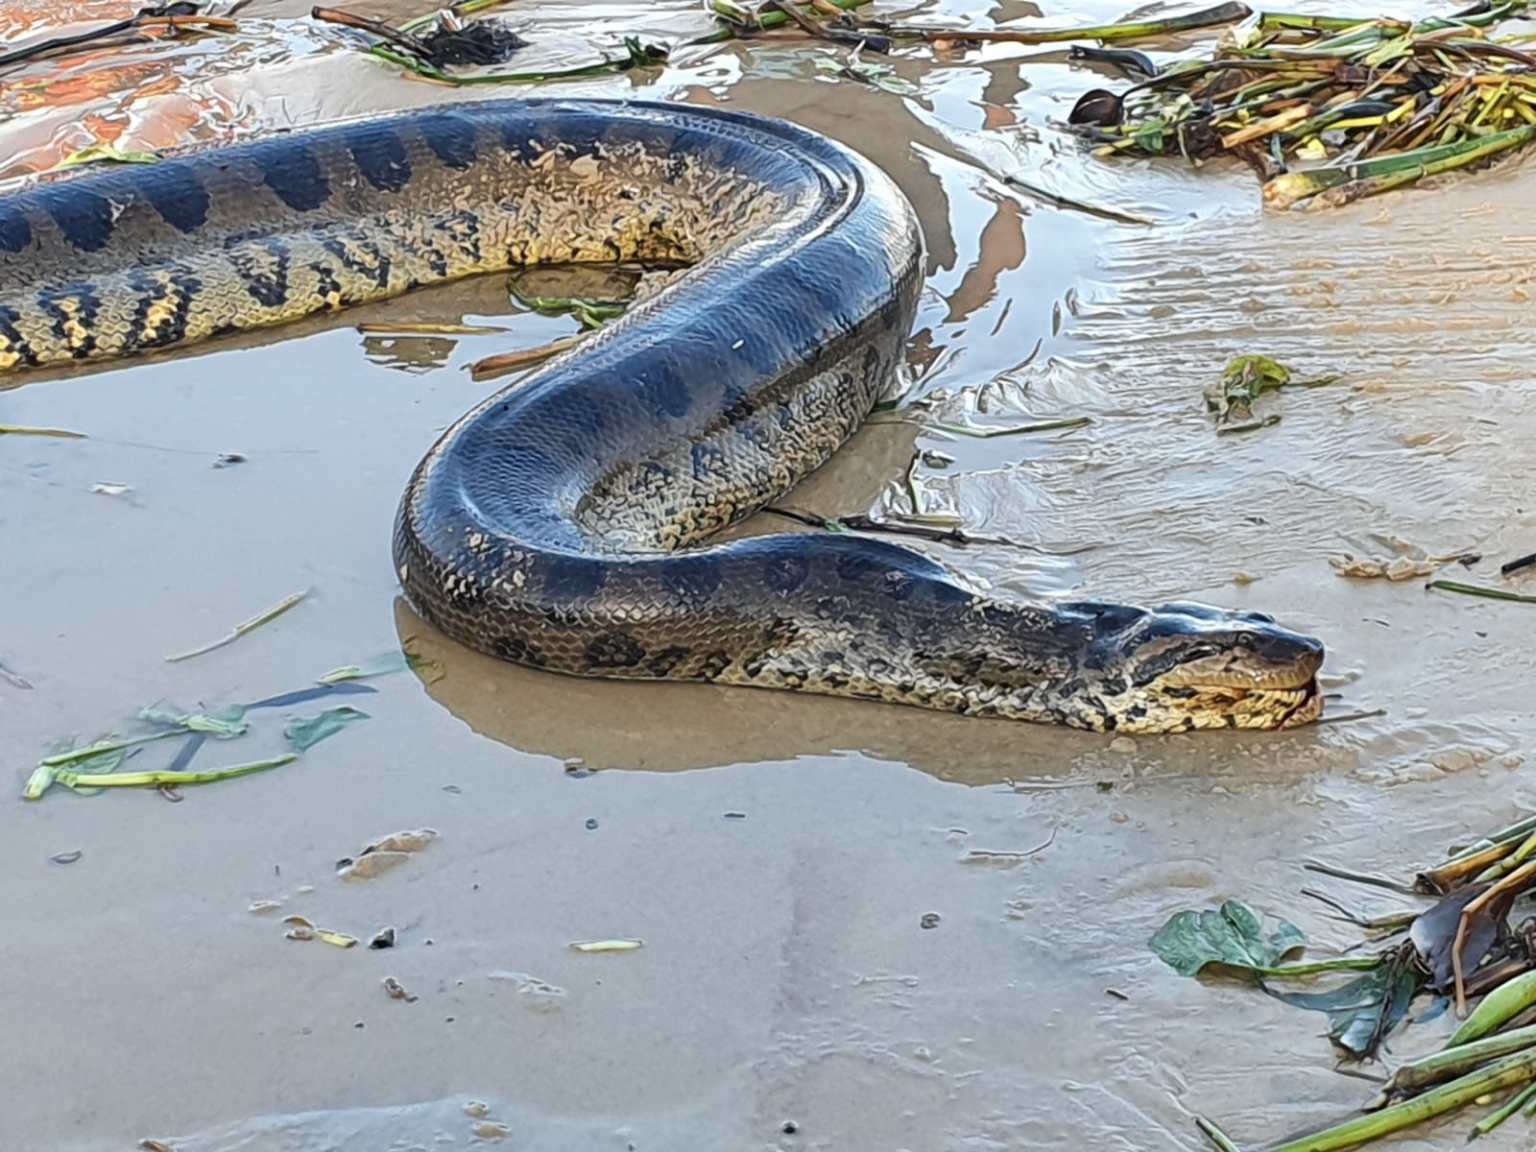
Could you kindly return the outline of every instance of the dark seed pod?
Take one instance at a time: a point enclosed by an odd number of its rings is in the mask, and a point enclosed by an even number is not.
[[[1076,125],[1114,126],[1120,124],[1123,114],[1123,104],[1121,98],[1114,93],[1101,89],[1093,89],[1084,94],[1077,102],[1069,115],[1069,123]]]

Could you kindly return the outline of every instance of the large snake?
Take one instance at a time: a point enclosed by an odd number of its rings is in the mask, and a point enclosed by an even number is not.
[[[729,112],[634,102],[519,100],[435,108],[311,130],[52,181],[0,198],[0,369],[128,356],[398,295],[418,286],[522,265],[604,260],[691,268],[617,321],[464,415],[430,449],[406,488],[393,534],[398,577],[412,606],[454,640],[510,660],[565,674],[761,686],[1128,732],[1290,727],[1318,716],[1321,644],[1262,617],[1179,603],[1152,610],[1100,602],[1035,603],[996,598],[969,588],[925,555],[872,538],[826,532],[710,540],[822,465],[857,428],[892,381],[914,318],[923,265],[921,235],[911,207],[887,176],[848,150],[793,124]]]

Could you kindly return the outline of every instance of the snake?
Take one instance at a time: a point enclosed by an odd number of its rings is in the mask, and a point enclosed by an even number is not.
[[[895,387],[923,287],[926,250],[913,208],[889,176],[850,148],[796,124],[738,111],[665,102],[533,98],[445,104],[176,151],[151,164],[97,166],[0,194],[0,372],[31,371],[153,353],[398,296],[422,286],[531,266],[604,263],[673,270],[623,314],[486,398],[439,435],[409,477],[393,527],[392,554],[403,596],[423,619],[466,647],[554,674],[751,686],[1126,733],[1293,728],[1320,716],[1323,643],[1261,614],[1179,601],[1158,606],[1003,597],[927,553],[869,533],[793,530],[763,534],[736,527],[829,460]]]

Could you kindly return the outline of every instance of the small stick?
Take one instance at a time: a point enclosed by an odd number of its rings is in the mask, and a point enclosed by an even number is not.
[[[309,589],[304,589],[289,596],[274,606],[235,626],[226,636],[200,647],[181,653],[165,657],[166,662],[178,662],[205,654],[234,642],[244,635],[281,615],[302,601],[309,593]]]
[[[546,344],[482,358],[467,366],[473,379],[478,380],[547,359],[574,346],[589,333],[583,332],[558,338]]]
[[[1505,576],[1536,564],[1536,551],[1510,561],[1501,566],[1500,573]]]
[[[317,6],[311,9],[311,18],[319,21],[333,23],[362,30],[389,42],[424,60],[430,60],[431,52],[427,45],[416,36],[398,30],[382,22],[341,10]]]
[[[86,434],[65,429],[58,428],[0,424],[0,435],[24,435],[59,438],[87,438]]]
[[[890,39],[884,36],[875,36],[855,31],[832,27],[812,19],[796,8],[794,0],[765,0],[762,11],[780,11],[809,36],[829,42],[857,46],[881,54],[889,54],[891,47]]]

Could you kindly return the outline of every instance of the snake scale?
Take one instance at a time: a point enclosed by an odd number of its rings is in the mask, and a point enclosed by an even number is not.
[[[851,436],[892,382],[914,319],[925,257],[911,206],[885,174],[845,148],[789,123],[732,112],[654,103],[533,99],[452,105],[333,125],[38,183],[0,198],[0,370],[25,369],[145,353],[395,296],[419,286],[523,265],[621,261],[691,269],[618,320],[473,409],[437,440],[410,478],[393,531],[400,585],[417,611],[456,641],[509,660],[570,675],[711,681],[891,701],[957,712],[1134,732],[1290,727],[1318,716],[1321,644],[1262,617],[1181,603],[1150,609],[1096,602],[1036,603],[997,598],[967,586],[931,558],[877,539],[827,532],[712,539],[820,466]]]

